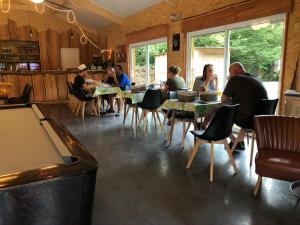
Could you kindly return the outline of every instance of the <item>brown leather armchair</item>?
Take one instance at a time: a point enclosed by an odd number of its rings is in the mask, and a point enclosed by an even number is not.
[[[262,177],[268,177],[282,180],[291,181],[300,180],[300,118],[289,117],[285,116],[257,116],[254,118],[255,126],[255,131],[257,135],[257,142],[258,150],[255,161],[256,167],[256,172],[259,176],[256,185],[254,196],[258,193],[262,181]]]

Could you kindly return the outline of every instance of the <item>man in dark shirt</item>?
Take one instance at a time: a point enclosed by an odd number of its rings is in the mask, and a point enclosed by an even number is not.
[[[247,128],[254,129],[253,121],[253,117],[257,108],[259,104],[260,100],[268,98],[267,92],[263,84],[259,78],[246,72],[243,65],[237,62],[230,65],[229,71],[230,75],[229,80],[225,88],[221,99],[222,103],[227,103],[231,102],[234,104],[240,104],[239,108],[235,117],[235,124],[243,128]],[[241,151],[243,148],[243,143],[240,143],[238,146]],[[232,136],[232,143],[234,140],[233,134]]]
[[[74,81],[74,86],[76,94],[77,92],[78,97],[82,99],[83,100],[88,100],[88,98],[92,99],[90,95],[89,97],[89,92],[88,92],[86,84],[85,79],[87,75],[87,68],[85,64],[82,64],[78,67],[79,73],[75,78]]]

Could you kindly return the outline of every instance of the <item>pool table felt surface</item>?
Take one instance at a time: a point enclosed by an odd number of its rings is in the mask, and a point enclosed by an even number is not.
[[[46,167],[53,166],[57,164],[64,164],[64,160],[55,145],[42,125],[40,125],[40,121],[37,115],[33,109],[29,107],[24,108],[5,109],[0,110],[0,161],[1,159],[0,168],[0,176],[8,174]]]

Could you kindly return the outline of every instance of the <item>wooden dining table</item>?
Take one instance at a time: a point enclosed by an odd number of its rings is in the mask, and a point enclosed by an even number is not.
[[[175,122],[175,116],[177,111],[193,112],[194,114],[194,120],[193,125],[194,123],[194,128],[197,127],[197,122],[198,118],[208,116],[214,114],[214,112],[222,106],[222,104],[220,101],[208,102],[181,102],[177,100],[179,99],[168,99],[170,100],[166,100],[162,105],[161,108],[167,110],[172,110],[171,125],[171,127],[167,135],[167,139],[169,142],[169,144],[171,144],[173,131],[174,130]]]
[[[93,89],[95,89],[91,92],[93,92],[93,97],[97,98],[97,107],[98,115],[100,116],[101,107],[101,103],[102,97],[103,95],[118,94],[122,96],[122,90],[118,87],[103,86],[99,85],[92,88]]]

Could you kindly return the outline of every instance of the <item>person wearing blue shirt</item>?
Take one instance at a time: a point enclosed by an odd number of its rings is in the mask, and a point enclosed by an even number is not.
[[[131,87],[131,83],[126,73],[123,72],[123,69],[121,65],[116,65],[115,70],[113,68],[109,67],[108,70],[108,77],[106,82],[111,85],[114,86],[119,86],[122,91],[129,90]],[[115,95],[109,95],[110,110],[109,108],[108,112],[110,113],[114,113],[113,102]],[[118,113],[115,115],[118,116],[120,115],[121,104],[121,100],[120,98],[116,98],[118,109]]]

